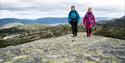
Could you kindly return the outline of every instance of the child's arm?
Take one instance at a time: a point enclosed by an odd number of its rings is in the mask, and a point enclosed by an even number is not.
[[[96,25],[96,22],[94,14],[93,17],[94,25]]]
[[[80,20],[80,16],[78,12],[76,10],[78,18],[78,23]]]

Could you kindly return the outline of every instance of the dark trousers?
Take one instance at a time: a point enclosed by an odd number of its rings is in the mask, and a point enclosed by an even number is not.
[[[78,28],[77,30],[78,21],[71,21],[70,23],[72,28],[72,32],[73,36],[77,36]]]
[[[90,28],[85,31],[88,33],[92,33],[92,28]]]
[[[92,32],[92,28],[90,28],[86,30],[87,34],[87,37],[91,37]]]

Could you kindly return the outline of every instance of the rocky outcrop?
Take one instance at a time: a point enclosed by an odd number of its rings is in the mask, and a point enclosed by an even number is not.
[[[0,63],[124,63],[125,61],[125,40],[111,38],[99,36],[95,36],[88,38],[85,33],[79,33],[77,37],[72,37],[72,35],[70,34],[58,37],[46,39],[42,39],[20,45],[14,46],[10,46],[5,48],[1,48],[0,51]]]
[[[125,25],[125,16],[122,16],[124,17],[114,19],[108,20],[103,20],[96,23],[99,25],[107,26],[116,27],[124,27]]]

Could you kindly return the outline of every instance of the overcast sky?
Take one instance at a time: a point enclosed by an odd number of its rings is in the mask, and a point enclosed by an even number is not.
[[[125,0],[0,0],[0,18],[22,18],[33,19],[47,17],[67,17],[69,10],[70,12],[70,7],[71,5],[75,5],[76,6],[76,10],[79,12],[81,17],[83,17],[86,12],[87,8],[91,6],[93,9],[93,11],[96,17],[120,17],[124,15],[125,15]]]

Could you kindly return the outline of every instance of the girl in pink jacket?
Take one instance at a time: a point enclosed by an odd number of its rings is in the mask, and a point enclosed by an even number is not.
[[[90,7],[89,7],[87,12],[83,19],[83,23],[85,26],[87,34],[87,37],[91,37],[92,33],[92,29],[93,25],[96,25],[96,23],[94,15],[92,12],[92,8]]]

